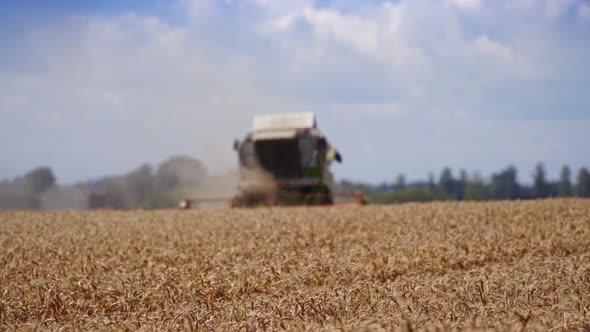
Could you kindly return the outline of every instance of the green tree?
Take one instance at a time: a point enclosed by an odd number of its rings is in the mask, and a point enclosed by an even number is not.
[[[519,197],[520,189],[517,180],[517,169],[513,166],[509,166],[504,170],[499,173],[493,174],[490,185],[490,198],[495,199],[515,199]]]
[[[399,174],[396,180],[396,182],[394,186],[396,190],[402,190],[406,188],[406,179],[404,175],[403,174]]]
[[[576,193],[578,197],[590,197],[590,173],[586,168],[582,167],[579,171],[577,179],[576,188]]]
[[[146,164],[141,166],[137,169],[127,174],[123,179],[128,198],[129,203],[132,207],[136,207],[142,204],[156,189],[156,177],[152,173],[152,168]]]
[[[547,198],[550,194],[550,187],[546,180],[546,172],[543,163],[539,163],[536,167],[535,172],[533,175],[534,183],[534,193],[537,198]]]
[[[104,193],[106,208],[117,209],[127,209],[132,207],[129,201],[128,197],[125,192],[125,188],[122,182],[114,179],[106,181]]]
[[[450,169],[451,168],[445,167],[441,173],[439,180],[439,187],[442,192],[447,195],[452,197],[454,192],[454,180]]]
[[[461,169],[460,172],[460,176],[456,187],[456,199],[460,200],[464,200],[466,195],[467,186],[469,181],[468,177],[467,172],[465,169]]]
[[[56,179],[51,169],[47,167],[39,167],[25,174],[24,178],[26,182],[28,189],[35,193],[42,193],[55,186],[56,182]]]
[[[478,201],[484,199],[485,184],[481,175],[477,172],[475,172],[467,183],[465,194],[465,200],[474,200]]]
[[[566,165],[564,165],[561,170],[560,177],[559,185],[558,186],[558,190],[559,196],[563,197],[567,197],[572,195],[572,185],[570,179],[571,173],[570,168]]]
[[[42,207],[39,195],[27,191],[11,190],[0,189],[0,210],[40,210]]]
[[[430,173],[428,175],[428,189],[430,192],[434,192],[437,191],[436,188],[436,186],[434,178],[434,174]]]
[[[159,165],[157,173],[158,181],[160,188],[165,191],[172,190],[181,187],[194,187],[202,184],[207,176],[207,173],[205,168],[199,160],[184,156],[175,156]]]

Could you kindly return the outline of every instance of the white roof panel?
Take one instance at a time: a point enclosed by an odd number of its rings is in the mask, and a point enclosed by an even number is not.
[[[293,129],[315,128],[316,124],[315,115],[311,112],[305,112],[301,113],[283,113],[254,116],[254,132],[261,131]]]
[[[253,133],[252,139],[255,141],[263,140],[280,139],[288,139],[293,138],[296,136],[296,132],[297,133],[295,129],[289,129],[285,130],[275,130],[257,131]]]

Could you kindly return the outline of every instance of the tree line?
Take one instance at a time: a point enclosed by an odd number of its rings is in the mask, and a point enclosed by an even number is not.
[[[339,190],[361,190],[367,195],[370,202],[383,204],[400,202],[446,200],[498,200],[531,199],[555,197],[590,197],[590,173],[587,168],[583,167],[578,170],[577,174],[572,174],[571,168],[565,164],[561,169],[559,179],[548,179],[544,163],[538,163],[532,175],[532,184],[527,185],[519,183],[517,170],[513,165],[492,174],[487,180],[478,172],[474,172],[470,175],[463,169],[456,174],[448,167],[444,168],[437,177],[431,173],[426,180],[407,183],[405,175],[401,174],[391,183],[384,183],[376,186],[344,180],[339,183]]]
[[[11,180],[0,181],[0,210],[13,209],[71,209],[106,208],[111,209],[150,208],[174,208],[181,199],[203,196],[228,197],[234,195],[237,184],[237,172],[215,176],[209,175],[203,164],[199,160],[184,156],[174,156],[154,167],[146,164],[122,175],[108,176],[71,185],[60,185],[50,167],[39,167]],[[568,166],[563,166],[558,179],[548,179],[544,165],[539,162],[532,175],[531,184],[519,184],[517,170],[514,166],[509,166],[485,178],[478,172],[468,173],[464,169],[454,173],[448,166],[442,170],[439,175],[429,174],[426,180],[408,183],[404,175],[400,174],[391,182],[374,185],[343,180],[337,183],[337,191],[359,190],[365,193],[370,203],[383,204],[406,202],[445,200],[495,200],[528,199],[555,197],[590,197],[590,172],[584,166],[574,173]]]
[[[184,199],[189,189],[203,187],[209,178],[208,174],[204,166],[199,160],[184,156],[175,156],[161,163],[155,167],[145,164],[123,175],[107,176],[70,185],[60,185],[50,167],[39,167],[11,180],[0,181],[0,210],[21,209],[40,210],[104,208],[110,209],[151,208],[171,208],[176,206],[179,200]]]

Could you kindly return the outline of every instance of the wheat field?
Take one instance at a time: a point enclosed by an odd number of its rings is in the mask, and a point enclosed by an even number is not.
[[[416,330],[492,329],[499,330],[590,330],[590,201],[573,199],[520,202],[407,204],[392,206],[368,206],[360,208],[274,208],[270,209],[126,211],[48,212],[0,212],[0,330],[222,330],[250,331],[261,330]]]

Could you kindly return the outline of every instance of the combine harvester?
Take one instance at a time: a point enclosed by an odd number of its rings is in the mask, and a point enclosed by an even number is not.
[[[285,113],[255,116],[253,131],[247,134],[243,141],[235,140],[233,149],[237,151],[239,162],[239,173],[238,194],[232,198],[216,198],[186,199],[180,203],[180,208],[192,208],[204,203],[216,203],[222,201],[230,201],[230,207],[285,206],[293,206],[364,205],[365,197],[361,192],[335,192],[333,176],[329,168],[332,162],[343,162],[339,152],[331,146],[323,134],[318,130],[314,113],[305,113]]]

